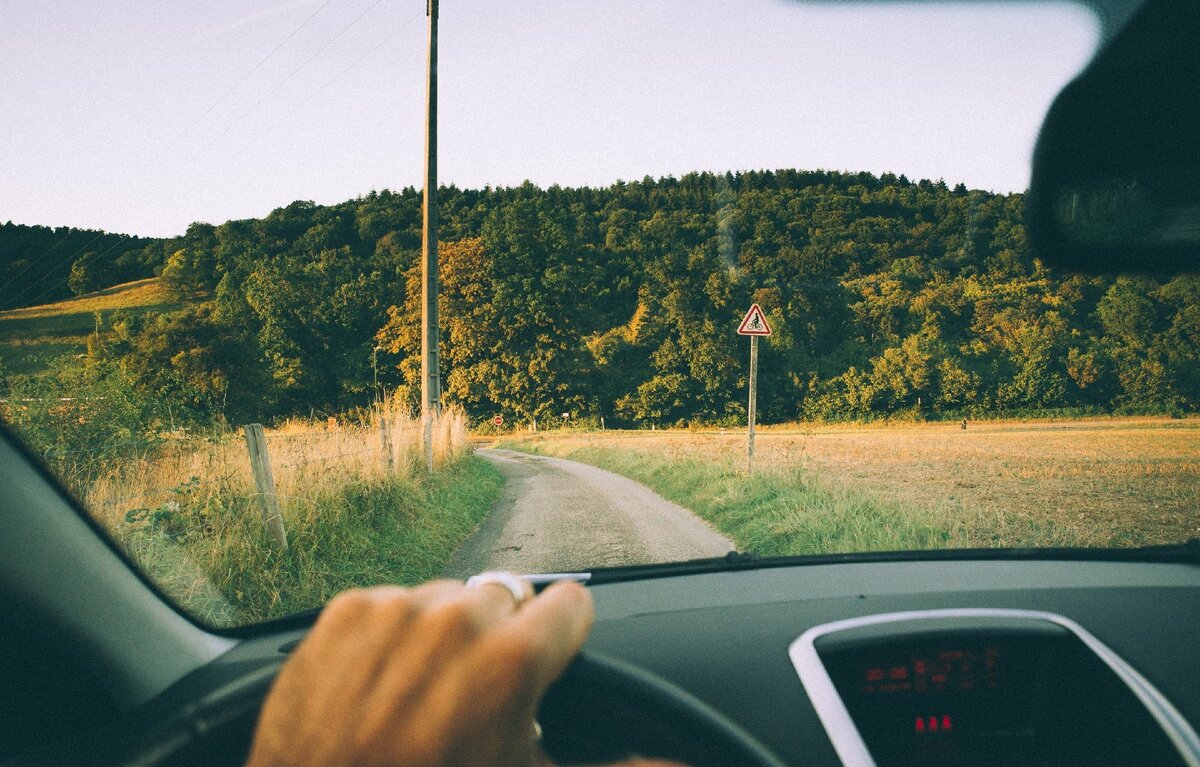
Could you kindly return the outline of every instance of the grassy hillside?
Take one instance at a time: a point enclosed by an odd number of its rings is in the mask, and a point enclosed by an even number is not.
[[[180,308],[181,304],[171,298],[168,291],[158,278],[148,278],[115,286],[72,299],[49,304],[0,312],[0,370],[10,374],[36,374],[44,371],[53,360],[64,356],[83,353],[86,349],[87,336],[96,331],[98,312],[102,330],[114,312],[123,311],[137,314],[170,311]]]

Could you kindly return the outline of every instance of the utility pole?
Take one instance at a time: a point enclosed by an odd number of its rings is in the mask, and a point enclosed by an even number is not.
[[[422,269],[422,381],[421,386],[423,437],[427,468],[433,472],[433,420],[440,410],[440,385],[438,303],[439,292],[436,196],[437,192],[436,154],[437,148],[437,50],[438,0],[427,0],[427,15],[429,19],[428,61],[427,74],[427,112],[424,202],[423,206]]]

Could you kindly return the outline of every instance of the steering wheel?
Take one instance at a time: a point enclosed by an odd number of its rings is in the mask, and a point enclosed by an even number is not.
[[[557,762],[565,764],[608,762],[635,756],[669,758],[698,767],[741,765],[748,767],[782,767],[783,763],[756,740],[729,719],[678,686],[633,665],[600,654],[583,652],[546,694],[538,715],[544,733],[543,748]]]
[[[607,762],[637,756],[676,759],[697,767],[715,767],[734,764],[749,767],[782,767],[782,762],[724,716],[680,688],[635,666],[602,655],[583,652],[546,694],[538,714],[545,751],[560,764]],[[106,764],[124,767],[181,767],[185,765],[243,765],[260,709],[281,664],[251,664],[244,673],[195,700],[164,707],[175,712],[164,719],[161,705],[128,718],[121,730],[62,744],[42,754],[55,764]]]

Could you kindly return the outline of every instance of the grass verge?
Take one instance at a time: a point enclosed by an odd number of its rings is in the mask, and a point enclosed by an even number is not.
[[[582,444],[571,440],[504,440],[499,447],[562,457],[594,465],[641,482],[668,499],[695,512],[733,540],[739,549],[765,556],[801,555],[837,552],[936,548],[963,544],[959,523],[948,516],[867,497],[847,490],[837,491],[821,487],[802,472],[759,471],[752,479],[741,469],[724,460],[664,455],[657,451]]]
[[[499,497],[504,479],[489,463],[471,454],[464,417],[461,413],[447,413],[435,425],[435,472],[427,472],[420,446],[420,423],[389,413],[391,456],[383,447],[379,427],[290,423],[266,435],[289,546],[285,552],[272,549],[264,532],[259,496],[255,492],[243,443],[233,434],[211,443],[183,444],[157,452],[91,484],[82,494],[88,507],[157,583],[190,612],[212,625],[229,626],[261,621],[320,606],[341,590],[384,583],[415,584],[437,576],[461,542],[477,528]]]
[[[409,585],[436,578],[459,544],[478,527],[500,494],[504,479],[488,462],[469,455],[429,477],[350,482],[314,499],[310,509],[288,515],[289,550],[281,554],[267,546],[258,512],[250,498],[235,499],[226,507],[210,511],[228,518],[220,533],[177,539],[145,526],[125,531],[123,542],[148,573],[187,610],[211,624],[229,626],[267,620],[322,605],[341,590],[387,583]]]

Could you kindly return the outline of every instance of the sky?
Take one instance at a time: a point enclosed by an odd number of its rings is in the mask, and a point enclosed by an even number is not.
[[[1030,156],[1042,117],[1058,90],[1088,62],[1099,40],[1099,25],[1088,11],[1067,3],[810,3],[782,0],[441,0],[439,51],[439,180],[470,188],[520,184],[607,185],[619,180],[707,171],[788,168],[889,172],[1000,192],[1021,191],[1028,186]],[[0,4],[0,95],[0,222],[83,227],[148,236],[180,235],[191,222],[260,217],[297,199],[333,204],[380,189],[422,185],[426,33],[425,0],[6,0]]]

